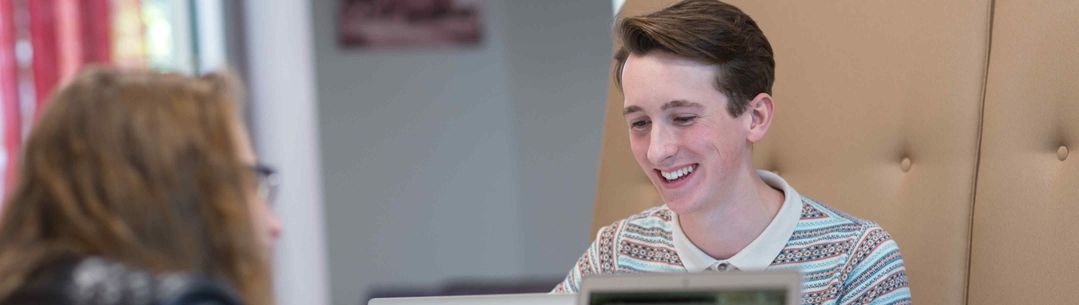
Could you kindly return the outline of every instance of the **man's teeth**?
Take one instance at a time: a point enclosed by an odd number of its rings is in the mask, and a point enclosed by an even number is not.
[[[661,175],[668,181],[675,180],[691,173],[694,171],[695,167],[694,164],[686,167],[676,170],[669,172],[661,171]]]

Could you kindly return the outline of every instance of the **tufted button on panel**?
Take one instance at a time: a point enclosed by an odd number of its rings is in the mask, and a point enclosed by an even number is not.
[[[1057,156],[1060,161],[1063,161],[1067,159],[1069,153],[1069,149],[1066,146],[1062,145],[1058,148],[1057,152]]]
[[[912,162],[910,158],[908,157],[904,157],[901,161],[900,166],[902,171],[905,172],[909,172],[912,166]]]

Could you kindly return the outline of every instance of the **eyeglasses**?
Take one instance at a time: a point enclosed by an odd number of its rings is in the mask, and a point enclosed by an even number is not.
[[[276,171],[273,167],[261,163],[257,163],[251,166],[251,170],[256,174],[257,186],[257,191],[258,195],[269,203],[273,202],[276,196],[277,190],[279,183]]]

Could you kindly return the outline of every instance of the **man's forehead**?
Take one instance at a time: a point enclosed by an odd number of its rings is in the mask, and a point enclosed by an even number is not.
[[[718,70],[716,66],[680,57],[664,52],[653,51],[643,55],[632,55],[621,68],[621,91],[628,97],[657,94],[661,91],[675,91],[670,93],[683,92],[688,89],[699,90],[715,89]],[[679,97],[671,96],[672,100]]]
[[[659,111],[684,107],[709,108],[715,104],[721,105],[726,103],[725,95],[716,88],[716,76],[717,70],[715,65],[687,58],[665,51],[654,50],[643,54],[629,54],[622,68],[621,90],[624,95],[623,106],[623,115],[640,112]]]
[[[663,50],[653,50],[645,53],[629,53],[622,68],[624,73],[626,68],[631,63],[646,63],[677,67],[694,67],[700,69],[705,69],[709,71],[714,71],[717,65],[691,58],[679,55]]]

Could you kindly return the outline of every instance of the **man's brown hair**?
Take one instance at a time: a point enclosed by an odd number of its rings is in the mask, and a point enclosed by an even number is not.
[[[716,89],[728,97],[727,111],[735,118],[745,112],[746,104],[759,93],[771,93],[775,66],[772,49],[767,39],[755,21],[735,6],[716,0],[685,0],[667,8],[647,15],[623,18],[617,26],[618,35],[624,46],[616,53],[615,80],[621,88],[622,70],[630,54],[642,55],[656,50],[669,52],[678,56],[710,64],[716,65]]]

